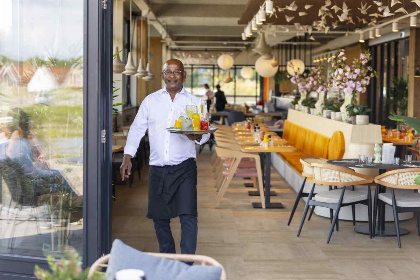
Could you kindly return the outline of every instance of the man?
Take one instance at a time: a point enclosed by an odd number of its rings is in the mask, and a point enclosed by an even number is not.
[[[207,107],[207,112],[210,112],[210,107],[213,101],[214,97],[213,91],[210,89],[208,84],[204,84],[205,93],[204,94],[202,99],[206,101]]]
[[[216,111],[224,111],[226,106],[227,102],[224,92],[220,90],[220,86],[219,84],[215,86],[217,90],[215,94],[216,101],[215,103],[215,107]]]
[[[209,138],[209,134],[203,135],[193,135],[171,134],[165,129],[173,126],[177,117],[176,112],[185,111],[186,105],[199,104],[199,99],[185,90],[183,83],[186,79],[186,73],[182,62],[175,59],[170,59],[163,65],[162,78],[167,86],[147,96],[142,103],[129,132],[124,152],[124,159],[120,169],[123,180],[129,177],[131,170],[131,158],[135,155],[140,141],[147,129],[150,143],[150,162],[148,196],[148,210],[147,217],[153,220],[157,238],[159,243],[159,249],[161,253],[175,253],[175,245],[170,226],[170,219],[174,218],[179,216],[181,224],[181,254],[194,254],[196,249],[198,229],[197,224],[197,175],[195,143],[203,145]]]

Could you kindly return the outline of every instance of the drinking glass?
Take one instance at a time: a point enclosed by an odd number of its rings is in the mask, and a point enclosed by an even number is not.
[[[407,164],[411,164],[412,162],[412,155],[405,155],[405,161]]]
[[[195,113],[197,113],[197,106],[193,105],[186,105],[186,113],[189,118],[192,119],[192,115]]]
[[[373,161],[373,157],[367,157],[367,165],[372,165]]]
[[[359,163],[364,164],[366,163],[366,155],[359,155]]]
[[[395,157],[394,159],[395,161],[395,165],[399,165],[400,163],[400,158],[399,157]]]

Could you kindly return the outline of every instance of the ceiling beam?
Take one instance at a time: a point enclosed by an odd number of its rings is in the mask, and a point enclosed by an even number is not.
[[[244,27],[238,26],[192,26],[174,25],[172,26],[168,26],[168,30],[172,36],[205,36],[220,37],[224,36],[235,37],[240,37]]]
[[[165,17],[192,17],[196,18],[201,17],[233,18],[239,19],[241,15],[243,10],[245,9],[245,5],[210,5],[190,4],[180,5],[156,4],[152,4],[151,8],[158,18]]]

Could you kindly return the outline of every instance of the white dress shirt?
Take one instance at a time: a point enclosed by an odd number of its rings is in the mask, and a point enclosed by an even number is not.
[[[208,141],[210,134],[204,134],[200,142],[189,140],[186,135],[169,133],[166,129],[174,126],[175,121],[181,112],[185,112],[186,105],[199,105],[199,99],[190,93],[186,91],[184,86],[180,92],[176,94],[173,102],[165,87],[147,96],[142,103],[133,123],[130,128],[125,148],[123,153],[133,156],[136,154],[140,141],[145,134],[147,129],[150,145],[150,165],[159,166],[172,165],[176,165],[190,158],[195,158],[196,154],[195,143],[202,144]]]

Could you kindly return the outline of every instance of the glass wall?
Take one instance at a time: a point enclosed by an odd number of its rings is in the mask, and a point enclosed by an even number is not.
[[[84,0],[2,0],[0,12],[0,202],[0,252],[20,256],[33,256],[42,257],[46,255],[61,256],[68,246],[74,248],[82,255],[83,222],[82,217],[83,175],[83,44]]]
[[[259,96],[259,77],[254,70],[253,76],[249,79],[242,78],[240,73],[243,66],[235,66],[228,70],[221,70],[218,66],[210,65],[189,65],[185,67],[187,74],[187,79],[185,83],[185,88],[192,93],[200,97],[204,94],[204,84],[208,84],[212,90],[216,90],[215,86],[219,84],[227,99],[228,103],[233,104],[241,104],[255,105]],[[228,74],[228,72],[233,81],[229,83],[224,82],[224,80]],[[255,67],[249,66],[253,69]]]

